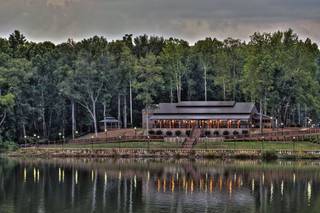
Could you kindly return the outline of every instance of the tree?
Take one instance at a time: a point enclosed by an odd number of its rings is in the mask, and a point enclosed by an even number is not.
[[[148,54],[145,58],[141,58],[139,61],[138,66],[136,70],[136,80],[134,83],[134,87],[137,91],[138,92],[137,99],[142,101],[145,107],[147,116],[148,116],[149,110],[150,105],[153,103],[154,99],[157,95],[157,90],[161,89],[163,81],[162,76],[162,70],[161,66],[159,66],[157,57],[156,56],[152,54]],[[147,119],[147,129],[148,127],[148,117]],[[147,130],[147,135],[148,133],[148,128]]]

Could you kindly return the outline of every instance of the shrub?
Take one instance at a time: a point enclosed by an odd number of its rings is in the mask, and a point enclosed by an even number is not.
[[[214,131],[214,136],[219,136],[219,131]]]
[[[228,136],[229,135],[229,131],[224,131],[223,134],[224,136]]]
[[[171,131],[167,131],[166,134],[168,136],[172,136],[172,132]]]
[[[205,131],[205,136],[210,136],[211,134],[212,133],[208,130]]]
[[[191,134],[191,130],[187,130],[186,133],[187,136],[190,136]]]
[[[18,149],[18,145],[15,143],[11,141],[7,141],[1,142],[0,140],[0,150],[4,150],[13,151]]]
[[[156,133],[156,135],[162,135],[163,134],[162,130],[157,130]]]
[[[235,130],[234,132],[233,130],[233,135],[235,136],[239,135],[239,132]]]
[[[176,130],[178,131],[175,131],[175,135],[177,136],[181,136],[181,134],[182,134],[180,130]]]
[[[149,130],[149,134],[152,135],[156,134],[155,133],[155,131],[153,130]]]
[[[268,151],[264,151],[262,154],[262,159],[268,161],[272,160],[276,160],[278,157],[276,151],[272,150],[266,150]]]
[[[249,135],[249,131],[247,130],[242,130],[242,134],[245,135]]]

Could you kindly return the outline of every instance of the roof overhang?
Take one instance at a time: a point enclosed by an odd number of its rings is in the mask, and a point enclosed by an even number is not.
[[[152,120],[249,120],[251,116],[250,114],[225,114],[207,115],[202,115],[199,114],[195,115],[153,115],[149,118]]]

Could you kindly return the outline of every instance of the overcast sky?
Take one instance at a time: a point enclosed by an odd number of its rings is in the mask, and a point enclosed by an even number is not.
[[[172,36],[185,39],[192,43],[196,40],[209,36],[223,39],[228,37],[239,38],[246,41],[254,31],[267,32],[291,28],[303,38],[309,37],[314,41],[320,43],[320,0],[0,0],[0,36],[8,36],[13,30],[18,29],[24,33],[29,40],[39,41],[50,40],[57,43],[72,38],[77,40],[97,34],[104,36],[109,40],[121,38],[125,33],[159,35],[167,37]]]

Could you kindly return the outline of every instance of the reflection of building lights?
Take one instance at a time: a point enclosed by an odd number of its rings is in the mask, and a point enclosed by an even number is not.
[[[27,171],[25,167],[24,169],[24,182],[26,182],[27,178]]]
[[[213,190],[213,179],[211,177],[209,184],[209,189],[211,193]]]
[[[262,183],[264,186],[265,177],[264,172],[262,175]]]
[[[284,181],[282,179],[281,184],[281,196],[283,196],[284,188]]]
[[[254,192],[255,188],[255,182],[253,178],[252,180],[252,184],[251,182],[252,188],[252,192]]]
[[[294,184],[296,180],[296,176],[294,172],[293,177],[293,182]]]
[[[64,182],[65,172],[66,171],[62,170],[62,182]]]
[[[166,192],[166,178],[164,178],[163,183],[163,192]]]
[[[36,169],[34,167],[33,172],[33,177],[35,183],[36,181]]]
[[[270,203],[273,199],[273,195],[274,191],[273,183],[271,183],[270,190]]]
[[[229,193],[231,197],[232,194],[232,189],[233,183],[230,179],[229,184]]]
[[[312,192],[311,183],[309,180],[307,187],[307,194],[308,206],[312,205],[311,204],[311,198]]]
[[[120,182],[122,175],[121,171],[120,170],[119,173],[118,178]]]
[[[108,177],[107,178],[107,173],[105,171],[104,176],[105,185],[107,185],[107,181]]]
[[[222,177],[220,175],[219,180],[219,189],[221,193],[222,190]]]
[[[78,184],[78,171],[76,169],[75,176],[75,183]]]
[[[93,183],[94,180],[94,171],[92,169],[91,174],[91,179]]]
[[[194,184],[193,179],[191,181],[190,188],[191,194],[194,190]]]
[[[137,178],[135,174],[134,177],[134,188],[137,188]]]
[[[37,180],[39,183],[40,176],[40,172],[38,168],[37,173]]]
[[[158,177],[157,182],[157,191],[160,192],[160,179]]]
[[[175,186],[174,178],[172,175],[171,182],[171,191],[174,192]]]
[[[147,175],[147,179],[149,182],[150,178],[150,172],[148,170]]]
[[[59,168],[58,173],[58,178],[60,184],[61,181],[61,168]]]

